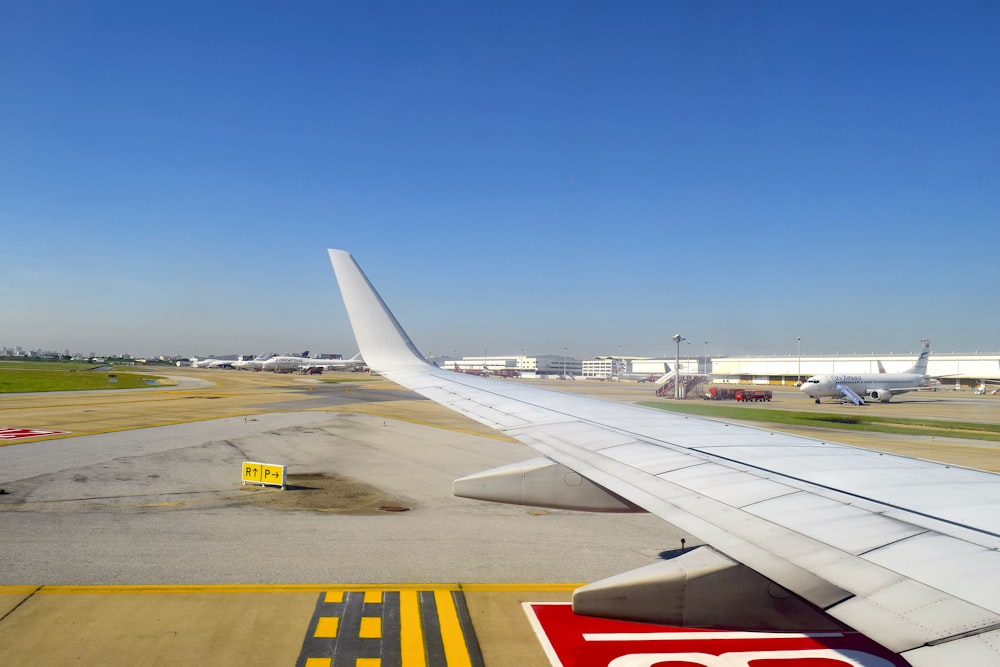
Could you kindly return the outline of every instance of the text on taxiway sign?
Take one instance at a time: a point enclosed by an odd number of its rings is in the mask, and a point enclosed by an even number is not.
[[[266,485],[279,486],[285,489],[286,466],[282,465],[276,465],[257,462],[242,462],[242,480],[244,484],[251,483]]]

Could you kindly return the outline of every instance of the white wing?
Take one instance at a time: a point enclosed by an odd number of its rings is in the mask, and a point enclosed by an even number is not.
[[[418,393],[526,443],[559,466],[535,459],[523,466],[456,481],[456,487],[483,498],[615,511],[640,506],[715,547],[697,549],[676,559],[583,588],[574,597],[574,605],[585,613],[700,625],[757,627],[762,623],[803,623],[815,609],[869,636],[915,665],[1000,665],[1000,476],[988,473],[547,390],[442,370],[426,362],[348,252],[329,252],[361,353],[371,368]],[[788,600],[787,590],[805,602]]]

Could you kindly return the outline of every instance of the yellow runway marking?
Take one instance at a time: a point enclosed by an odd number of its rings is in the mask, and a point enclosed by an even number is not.
[[[305,637],[297,665],[304,666],[328,664],[332,667],[379,667],[383,665],[405,667],[482,667],[483,661],[465,604],[464,596],[457,587],[433,585],[420,589],[407,587],[363,587],[359,590],[337,590],[319,594],[316,608]]]
[[[318,620],[316,629],[313,636],[315,637],[330,638],[336,637],[337,635],[340,619],[336,617],[320,617]]]
[[[423,635],[420,623],[420,615],[417,591],[400,591],[400,607],[401,629],[400,633],[401,651],[401,661],[402,667],[421,667],[425,666],[424,657],[424,646]]]
[[[364,638],[381,638],[382,634],[382,619],[379,617],[363,617],[360,624],[359,637]]]
[[[444,644],[446,664],[450,667],[471,667],[468,652],[462,650],[464,642],[464,637],[451,592],[438,590],[434,594],[442,636],[444,640]]]
[[[90,585],[86,586],[64,585],[47,585],[43,586],[27,585],[0,585],[0,594],[37,591],[37,594],[62,595],[100,594],[180,594],[203,593],[264,593],[314,592],[329,597],[330,603],[342,601],[343,591],[332,591],[328,584],[164,584],[160,585]],[[365,593],[408,592],[435,590],[481,592],[573,591],[586,583],[518,584],[464,584],[460,585],[440,584],[360,584],[343,584],[343,590],[365,591]]]

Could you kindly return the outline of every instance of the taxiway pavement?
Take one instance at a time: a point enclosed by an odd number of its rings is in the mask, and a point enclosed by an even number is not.
[[[535,456],[532,451],[382,381],[366,385],[326,385],[218,372],[211,374],[230,384],[84,396],[19,396],[1,412],[8,424],[91,432],[0,446],[0,600],[0,641],[5,665],[66,664],[307,664],[307,652],[329,625],[317,622],[317,602],[335,591],[363,597],[374,591],[411,591],[434,608],[459,590],[481,657],[489,666],[546,664],[518,601],[567,599],[572,586],[657,561],[661,552],[678,548],[682,534],[650,515],[610,516],[506,506],[452,497],[451,480],[466,474]],[[287,464],[290,490],[242,486],[239,475],[243,460]],[[438,616],[431,613],[420,627],[431,627]]]

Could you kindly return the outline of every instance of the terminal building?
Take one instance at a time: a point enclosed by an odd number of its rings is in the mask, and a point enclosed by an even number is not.
[[[661,376],[670,372],[675,364],[673,359],[639,357],[601,356],[582,360],[566,355],[490,355],[486,356],[466,356],[461,358],[439,357],[430,359],[442,368],[467,372],[487,371],[492,372],[518,371],[521,377],[530,378],[536,377],[571,376],[578,379],[610,380],[632,376]],[[696,373],[703,368],[703,359],[680,359],[681,373]]]
[[[480,371],[497,372],[516,371],[523,377],[544,377],[566,375],[577,377],[582,375],[582,361],[565,355],[538,355],[534,356],[516,355],[484,355],[482,356],[467,356],[457,359],[443,357],[430,359],[442,368],[467,372],[476,372]]]

